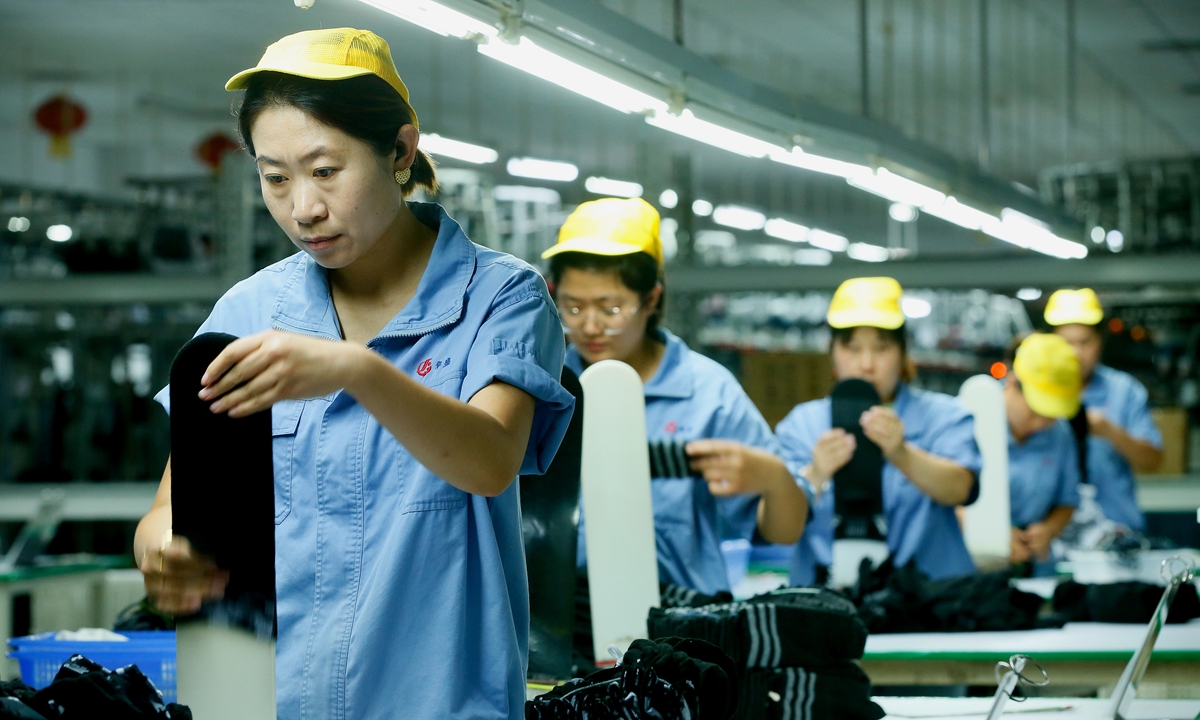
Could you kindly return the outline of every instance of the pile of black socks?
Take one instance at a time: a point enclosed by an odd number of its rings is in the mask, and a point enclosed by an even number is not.
[[[111,672],[79,654],[64,663],[52,683],[41,690],[36,690],[18,681],[0,683],[0,720],[96,720],[100,718],[116,720],[192,720],[191,712],[186,706],[166,703],[151,681],[134,664]]]
[[[706,642],[690,639],[668,638],[658,642],[647,640],[634,641],[617,666],[569,681],[546,694],[527,702],[525,708],[525,720],[583,720],[587,718],[621,718],[625,720],[729,720],[737,709],[738,695],[737,670],[729,657],[718,648]]]
[[[1056,588],[1053,598],[1054,612],[1063,614],[1067,622],[1144,623],[1151,619],[1163,595],[1164,587],[1138,582],[1121,582],[1105,584],[1087,585],[1066,581]],[[1200,603],[1195,584],[1185,583],[1179,587],[1168,614],[1167,623],[1184,623],[1200,616]]]
[[[777,591],[742,602],[717,604],[694,608],[652,609],[648,621],[650,637],[678,636],[705,640],[724,650],[735,662],[741,673],[738,719],[745,720],[848,718],[874,720],[883,717],[883,710],[870,699],[870,681],[854,661],[864,653],[867,631],[853,604],[840,595],[824,589],[796,588]]]

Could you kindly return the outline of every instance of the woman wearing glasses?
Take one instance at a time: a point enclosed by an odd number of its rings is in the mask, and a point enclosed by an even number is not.
[[[643,200],[608,198],[581,204],[561,228],[557,244],[547,252],[554,295],[570,345],[565,364],[576,372],[600,360],[615,359],[631,365],[643,379],[649,441],[685,441],[691,467],[700,477],[652,479],[652,491],[660,580],[709,594],[729,589],[720,543],[723,535],[749,538],[756,528],[769,543],[796,543],[804,529],[809,507],[806,483],[780,459],[781,449],[765,421],[731,374],[715,362],[689,349],[681,340],[660,326],[663,289],[663,259],[657,211]],[[581,520],[577,561],[581,568],[587,559]]]

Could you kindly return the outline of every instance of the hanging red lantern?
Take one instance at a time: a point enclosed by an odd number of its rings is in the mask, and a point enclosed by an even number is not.
[[[85,108],[64,95],[57,95],[44,103],[34,112],[34,120],[37,126],[51,136],[50,154],[55,157],[64,158],[70,155],[70,136],[78,131],[86,124],[88,117]]]
[[[205,138],[196,146],[195,151],[196,156],[215,174],[220,172],[224,156],[230,152],[238,150],[241,146],[225,132],[215,132]]]

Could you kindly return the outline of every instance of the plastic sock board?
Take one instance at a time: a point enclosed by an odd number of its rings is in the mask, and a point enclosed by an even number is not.
[[[592,365],[583,372],[580,379],[584,394],[583,433],[581,477],[592,623],[594,657],[598,665],[612,665],[607,648],[615,643],[623,652],[635,639],[646,638],[648,610],[660,602],[645,415],[645,403],[641,378],[628,364],[608,359]]]
[[[831,424],[854,435],[857,443],[852,459],[834,474],[835,512],[836,523],[833,550],[833,564],[830,570],[831,584],[836,587],[848,586],[856,582],[861,561],[867,559],[880,564],[888,555],[886,540],[886,520],[883,509],[882,488],[882,473],[884,461],[881,449],[864,435],[860,422],[861,414],[882,402],[872,383],[857,379],[848,379],[838,383],[831,393]]]
[[[999,565],[1007,566],[1011,545],[1011,515],[1009,486],[1007,418],[1001,383],[988,375],[977,375],[966,380],[960,389],[959,400],[974,417],[974,434],[983,459],[983,465],[979,480],[979,495],[975,503],[966,506],[963,527],[965,544],[977,565],[987,567]]]

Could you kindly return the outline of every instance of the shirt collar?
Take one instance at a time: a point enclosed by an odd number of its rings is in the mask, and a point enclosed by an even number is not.
[[[418,220],[437,231],[438,235],[427,265],[414,296],[396,316],[384,326],[377,336],[394,335],[419,335],[457,320],[461,315],[468,285],[475,268],[475,247],[466,237],[460,226],[436,203],[409,203],[409,207]],[[340,339],[341,335],[328,285],[327,272],[306,253],[277,295],[272,320],[279,328]]]
[[[900,382],[897,386],[894,399],[892,405],[894,410],[897,414],[902,416],[912,399],[912,393],[905,382]]]
[[[654,376],[644,384],[644,397],[687,399],[694,394],[694,375],[687,360],[690,350],[683,341],[661,327],[658,331],[660,339],[665,342],[666,348]],[[582,360],[573,344],[568,346],[565,364],[580,375],[583,370]]]

